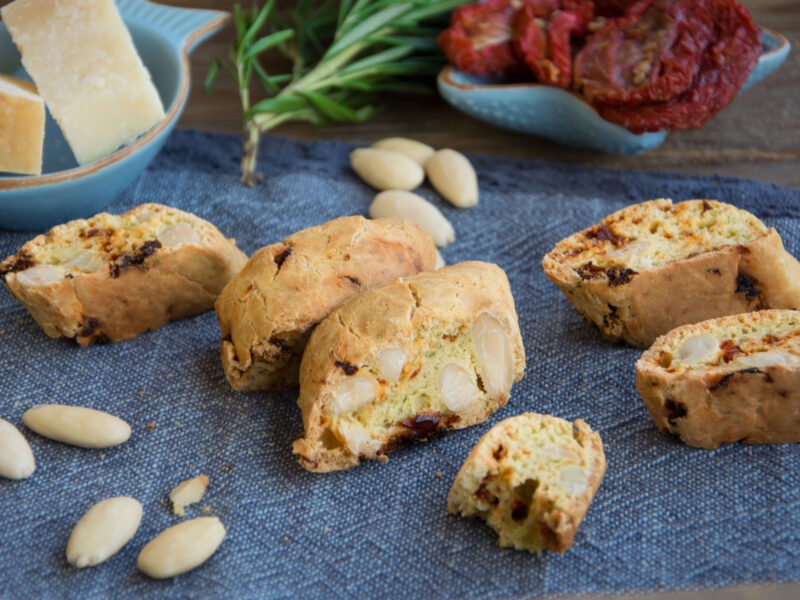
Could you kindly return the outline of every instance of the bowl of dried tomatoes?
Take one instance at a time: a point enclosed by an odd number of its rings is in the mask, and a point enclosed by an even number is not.
[[[456,108],[492,124],[544,137],[570,146],[590,148],[616,154],[638,154],[659,146],[670,131],[698,128],[729,104],[740,90],[761,80],[781,65],[791,49],[787,38],[776,32],[756,27],[747,9],[735,0],[488,0],[454,10],[450,27],[439,36],[439,45],[451,63],[438,76],[439,93]]]

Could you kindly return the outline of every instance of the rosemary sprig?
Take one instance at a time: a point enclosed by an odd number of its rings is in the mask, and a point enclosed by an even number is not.
[[[210,90],[222,69],[230,74],[238,85],[244,118],[244,138],[241,165],[243,182],[252,187],[262,178],[256,171],[258,146],[261,134],[288,120],[306,120],[316,124],[364,121],[376,111],[375,99],[378,94],[389,91],[414,92],[429,91],[429,87],[419,83],[420,78],[434,76],[445,62],[436,46],[436,37],[445,24],[443,17],[466,0],[298,0],[293,7],[278,9],[274,0],[269,0],[260,8],[244,9],[238,3],[234,7],[235,39],[226,58],[218,58],[212,62],[205,81],[206,89]],[[270,74],[264,68],[259,59],[266,51],[278,51],[291,62],[291,67],[284,73]],[[251,84],[254,78],[267,97],[255,103],[251,102]]]

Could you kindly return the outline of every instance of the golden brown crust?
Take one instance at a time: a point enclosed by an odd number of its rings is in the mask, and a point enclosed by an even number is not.
[[[158,204],[142,204],[119,216],[101,213],[87,220],[78,220],[56,227],[26,243],[18,253],[5,259],[0,265],[0,273],[9,292],[28,309],[48,336],[74,339],[83,346],[96,341],[123,341],[164,325],[170,320],[179,319],[209,310],[223,287],[246,261],[246,256],[211,224],[192,214]],[[201,242],[166,246],[156,239],[149,226],[142,225],[142,236],[133,242],[122,238],[123,230],[101,229],[98,234],[93,224],[122,219],[149,221],[154,214],[156,219],[188,224]],[[95,272],[83,272],[76,268],[66,269],[57,261],[46,263],[52,245],[68,246],[75,243],[75,232],[87,238],[104,236],[104,243],[93,239],[90,253],[99,266]],[[46,285],[30,285],[23,274],[35,267],[62,270],[64,276]]]
[[[435,332],[437,341],[470,327],[480,315],[487,314],[499,322],[510,344],[512,381],[521,379],[525,366],[525,356],[512,295],[505,273],[498,266],[480,262],[465,262],[435,271],[395,280],[354,297],[328,316],[313,332],[301,365],[299,404],[302,410],[305,436],[294,443],[294,451],[303,467],[309,470],[324,472],[347,468],[359,464],[361,458],[385,459],[384,453],[421,436],[397,422],[386,427],[378,447],[356,454],[340,439],[332,426],[332,405],[338,384],[348,377],[361,375],[376,379],[380,393],[385,394],[388,386],[374,367],[375,356],[387,347],[404,349],[410,358],[403,370],[403,379],[423,378],[427,359],[421,357],[433,351],[422,333]],[[446,410],[434,416],[436,430],[463,428],[486,420],[491,413],[505,404],[508,394],[506,390],[487,400],[475,410],[462,413]],[[402,415],[397,421],[416,418],[416,413]]]
[[[767,310],[715,319],[678,328],[661,337],[636,362],[637,387],[647,408],[659,429],[677,435],[688,445],[711,449],[721,444],[742,441],[748,443],[783,443],[800,441],[800,312],[787,310]],[[696,364],[682,364],[678,358],[682,346],[687,340],[702,336],[719,341],[719,348],[709,352],[709,361]],[[784,360],[766,364],[753,363],[754,358],[777,351]]]
[[[546,549],[563,553],[570,546],[605,473],[606,463],[601,438],[584,421],[577,419],[573,424],[560,418],[532,413],[524,413],[498,422],[477,443],[457,474],[448,497],[448,511],[467,517],[480,515],[500,536],[499,545],[534,551]],[[580,480],[581,491],[569,495],[560,484],[560,476],[565,468],[571,469],[580,468],[585,478]],[[552,437],[547,441],[562,450],[560,455],[551,449],[539,447],[531,435],[543,430],[548,431]]]
[[[595,324],[607,339],[624,341],[635,346],[648,346],[657,337],[678,326],[721,316],[768,308],[800,309],[800,263],[785,250],[776,231],[765,227],[750,214],[715,201],[693,200],[674,205],[668,200],[657,200],[626,208],[605,218],[601,223],[561,241],[543,260],[544,271],[585,318]],[[626,242],[609,240],[634,211],[646,214],[665,212],[700,212],[707,206],[741,222],[739,229],[751,231],[742,241],[704,249],[651,268],[627,270],[623,259],[600,266],[586,261],[587,240],[607,258],[610,252],[625,250]],[[675,238],[674,247],[690,243],[681,238]],[[609,234],[597,236],[603,226]]]
[[[221,354],[224,371],[231,386],[238,390],[280,389],[297,383],[300,360],[311,329],[335,308],[352,295],[395,278],[433,269],[435,264],[435,249],[429,235],[410,222],[391,219],[368,220],[358,216],[340,218],[296,233],[280,243],[263,248],[253,255],[237,277],[233,278],[220,295],[216,308],[222,335]]]

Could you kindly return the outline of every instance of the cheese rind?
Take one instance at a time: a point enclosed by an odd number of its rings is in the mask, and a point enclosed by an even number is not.
[[[137,52],[113,0],[17,0],[0,10],[4,22],[22,56],[22,63],[36,84],[39,92],[62,130],[79,163],[84,164],[97,160],[128,144],[164,118],[164,108],[149,74]]]
[[[42,170],[42,156],[45,126],[45,113],[43,99],[38,95],[34,86],[29,83],[10,77],[0,75],[0,171],[5,172],[38,175]]]

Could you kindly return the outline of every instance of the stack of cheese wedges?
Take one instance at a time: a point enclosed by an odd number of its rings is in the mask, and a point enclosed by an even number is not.
[[[149,74],[137,52],[113,0],[16,0],[0,10],[3,21],[22,57],[22,63],[36,86],[10,77],[0,77],[0,171],[28,174],[41,174],[45,104],[60,127],[79,164],[83,165],[100,159],[132,141],[163,119],[164,108]]]

